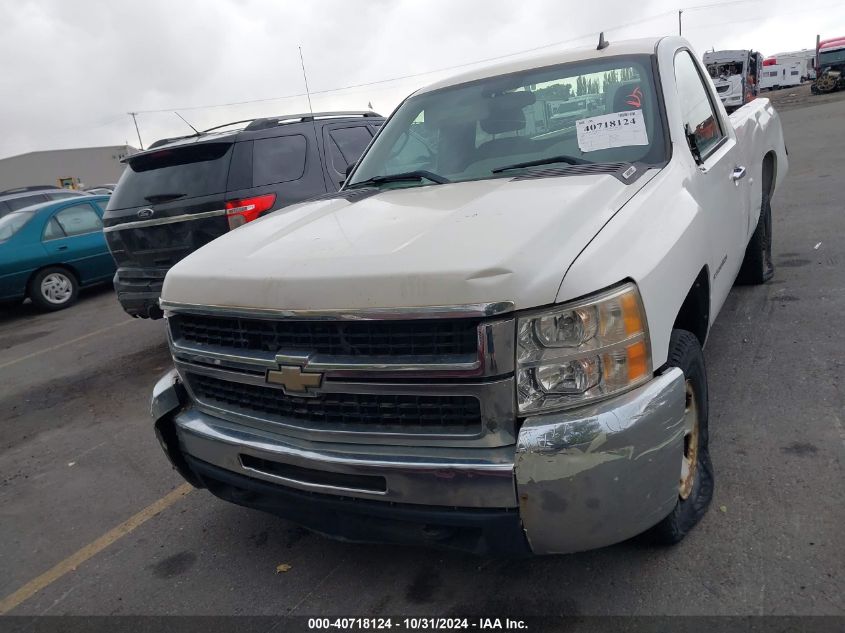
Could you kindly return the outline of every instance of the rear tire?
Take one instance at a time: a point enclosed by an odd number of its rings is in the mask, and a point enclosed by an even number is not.
[[[707,381],[703,354],[697,337],[688,331],[676,329],[671,333],[668,366],[680,368],[684,374],[687,392],[685,415],[685,434],[681,459],[681,475],[679,479],[679,493],[676,505],[671,513],[649,531],[648,535],[655,544],[672,545],[680,542],[705,514],[712,498],[714,487],[713,469],[709,454]]]
[[[77,301],[79,289],[79,283],[75,275],[67,269],[62,267],[48,267],[37,272],[30,281],[28,295],[36,306],[42,309],[53,311],[65,309]]]
[[[747,246],[745,254],[736,282],[743,285],[760,285],[770,280],[774,273],[774,265],[772,259],[772,218],[770,202],[768,193],[764,193],[757,226]]]

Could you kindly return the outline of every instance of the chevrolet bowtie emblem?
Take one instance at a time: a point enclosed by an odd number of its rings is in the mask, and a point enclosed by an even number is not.
[[[321,386],[323,374],[319,373],[309,373],[303,372],[301,368],[297,366],[281,366],[278,370],[268,370],[266,376],[266,382],[283,386],[286,393],[305,394],[309,392],[309,389],[317,389]]]

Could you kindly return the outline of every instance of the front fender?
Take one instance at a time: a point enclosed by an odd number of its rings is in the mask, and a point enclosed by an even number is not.
[[[637,283],[646,312],[654,367],[660,367],[666,362],[672,328],[684,299],[709,258],[710,231],[707,225],[707,215],[690,193],[687,184],[687,165],[674,159],[613,217],[581,253],[564,276],[556,301],[563,302],[577,298],[628,279]]]

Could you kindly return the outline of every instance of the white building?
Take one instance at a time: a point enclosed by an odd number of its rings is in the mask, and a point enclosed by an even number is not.
[[[130,145],[113,146],[41,151],[36,151],[0,159],[0,191],[17,187],[37,185],[58,185],[61,179],[71,179],[82,186],[90,186],[117,182],[124,168],[120,161],[124,157],[139,151]]]

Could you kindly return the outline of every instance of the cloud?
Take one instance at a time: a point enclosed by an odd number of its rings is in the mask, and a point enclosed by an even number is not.
[[[315,110],[366,108],[368,101],[385,114],[414,89],[451,73],[443,72],[336,92],[319,93],[323,90],[430,71],[588,35],[581,43],[591,43],[599,30],[607,30],[609,40],[677,32],[677,5],[661,0],[648,0],[636,4],[617,0],[598,0],[585,11],[582,3],[556,0],[460,0],[327,0],[305,3],[264,0],[146,0],[142,2],[113,2],[106,0],[21,0],[4,4],[0,21],[0,57],[5,63],[0,88],[0,157],[40,149],[138,142],[129,112],[236,102],[299,94],[304,91],[298,48],[302,45]],[[684,31],[697,49],[754,47],[766,53],[814,46],[816,30],[823,27],[827,36],[845,34],[845,18],[830,0],[809,0],[800,7],[782,0],[735,2],[720,0],[729,6],[684,11]],[[242,105],[185,110],[181,113],[199,129],[238,119],[308,110],[304,96]],[[174,114],[166,112],[138,115],[144,142],[189,131]]]

